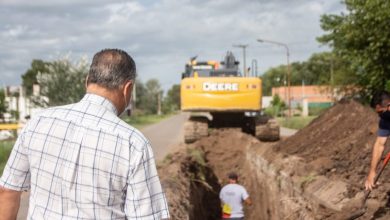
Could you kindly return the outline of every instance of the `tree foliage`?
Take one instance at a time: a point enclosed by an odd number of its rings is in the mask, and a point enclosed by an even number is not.
[[[50,63],[40,60],[34,60],[31,62],[31,66],[22,76],[22,85],[24,88],[27,96],[31,96],[32,95],[33,85],[39,82],[37,80],[37,75],[40,73],[44,73],[48,72],[47,65]]]
[[[135,109],[139,109],[142,110],[144,106],[146,92],[146,89],[143,83],[138,79],[136,79],[135,86],[135,94],[133,94],[133,98],[135,99]]]
[[[337,15],[323,15],[321,19],[321,27],[327,33],[317,39],[320,42],[328,45],[333,48],[334,53],[346,60],[350,61],[350,65],[354,72],[353,80],[350,83],[361,89],[360,94],[366,97],[368,93],[378,89],[384,89],[389,85],[390,71],[390,1],[386,0],[377,0],[373,1],[361,0],[344,0],[348,12]]]
[[[159,82],[157,79],[150,79],[144,84],[140,81],[136,80],[136,107],[137,109],[142,111],[147,114],[154,114],[158,113],[158,109],[159,105],[161,106],[163,93]]]
[[[4,113],[8,112],[7,111],[7,104],[5,98],[5,92],[3,88],[1,88],[0,91],[0,119],[4,119]]]
[[[59,60],[48,63],[45,64],[46,72],[43,72],[37,75],[37,80],[40,86],[41,90],[41,97],[34,97],[33,102],[40,106],[54,106],[68,104],[76,102],[80,100],[84,96],[85,92],[85,78],[87,74],[88,68],[87,62],[83,59],[78,62],[77,64],[73,64],[68,58],[64,58]]]
[[[162,109],[164,113],[167,113],[176,111],[180,109],[180,85],[176,84],[175,83],[167,92],[167,94],[165,98],[164,99]]]
[[[299,62],[293,62],[291,65],[291,77],[290,82],[292,86],[303,85],[331,85],[335,86],[348,85],[350,81],[355,79],[355,76],[349,67],[349,63],[341,58],[330,52],[314,53],[307,61]],[[271,95],[271,91],[272,87],[278,87],[287,85],[287,65],[280,65],[280,66],[272,68],[265,72],[262,77],[263,85],[263,95]]]
[[[174,85],[168,90],[167,95],[163,98],[163,92],[159,82],[157,79],[149,79],[144,85],[140,80],[136,80],[136,91],[135,96],[136,104],[136,108],[138,112],[142,112],[146,114],[154,114],[158,113],[158,105],[160,104],[161,109],[162,113],[168,113],[176,111],[180,109],[180,85]]]
[[[273,96],[270,104],[271,104],[265,111],[266,113],[275,117],[278,116],[280,116],[282,112],[286,107],[286,105],[283,101],[278,94],[277,94]]]

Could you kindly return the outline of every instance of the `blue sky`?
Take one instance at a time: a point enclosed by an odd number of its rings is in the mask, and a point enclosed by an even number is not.
[[[233,44],[248,44],[247,53],[247,66],[253,59],[257,60],[259,74],[271,67],[286,63],[286,52],[284,48],[269,44],[255,42],[257,38],[267,39],[282,42],[290,47],[291,61],[304,61],[313,53],[330,49],[316,42],[315,38],[323,34],[319,22],[321,14],[338,14],[346,9],[340,0],[172,0],[153,1],[155,0],[132,1],[86,0],[82,1],[70,0],[37,0],[33,1],[21,0],[0,0],[0,63],[1,85],[17,85],[21,83],[21,76],[29,67],[32,59],[55,60],[67,55],[76,61],[84,56],[90,61],[94,53],[104,48],[120,48],[125,50],[136,60],[139,78],[143,81],[156,77],[165,89],[179,82],[185,64],[191,56],[198,55],[198,60],[222,60],[227,50],[233,51],[237,58],[242,62],[242,49],[232,47]]]

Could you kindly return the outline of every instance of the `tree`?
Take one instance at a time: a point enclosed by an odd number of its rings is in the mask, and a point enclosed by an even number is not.
[[[135,109],[138,110],[142,111],[144,108],[145,99],[146,93],[146,89],[144,85],[140,80],[136,79],[135,84],[135,94],[132,95],[136,97],[132,97],[135,98]]]
[[[88,68],[87,62],[83,59],[76,64],[72,64],[68,58],[64,58],[50,63],[46,63],[45,67],[48,72],[42,72],[37,76],[37,80],[41,88],[41,96],[37,97],[33,100],[37,105],[42,106],[54,106],[68,104],[73,103],[78,101],[82,98],[85,93],[85,78],[87,74]]]
[[[163,104],[163,112],[166,113],[167,113],[179,110],[180,108],[180,86],[181,85],[175,84],[168,90],[167,95],[164,99]]]
[[[286,108],[286,104],[283,101],[279,96],[277,93],[275,96],[273,96],[270,104],[272,105],[266,109],[265,112],[270,115],[275,116],[279,116],[282,111]]]
[[[137,80],[136,81],[136,109],[142,111],[147,114],[157,114],[159,110],[159,103],[161,107],[162,94],[162,90],[159,81],[156,79],[149,79],[144,85],[141,81]]]
[[[284,86],[287,81],[286,76],[286,69],[284,65],[279,65],[281,66],[271,68],[264,73],[261,78],[262,78],[262,94],[266,96],[270,96],[271,94],[272,87],[279,87]]]
[[[159,81],[156,79],[151,79],[147,81],[145,85],[147,93],[147,103],[145,103],[146,108],[150,113],[157,114],[161,113],[161,103],[163,92],[160,85]]]
[[[48,72],[47,65],[50,63],[39,60],[33,60],[31,64],[31,66],[22,76],[22,86],[24,87],[26,94],[26,96],[30,96],[32,95],[33,85],[37,83],[38,83],[37,78],[38,73],[43,73]]]
[[[326,44],[332,47],[335,54],[350,62],[354,75],[351,76],[352,80],[349,83],[360,89],[360,94],[367,98],[370,93],[379,89],[385,89],[386,85],[390,85],[389,81],[390,77],[390,2],[386,0],[366,1],[368,0],[344,0],[348,13],[342,13],[339,15],[323,15],[321,18],[321,28],[328,33],[318,38],[319,42]]]
[[[350,85],[351,81],[355,80],[354,72],[351,71],[349,62],[337,56],[331,52],[314,53],[307,61],[301,62],[293,62],[291,65],[291,85],[295,86],[303,84],[308,85],[331,85],[335,86],[346,85]],[[286,78],[286,65],[280,65],[280,66],[272,68],[266,71],[262,77],[263,83],[263,95],[271,95],[271,91],[272,87],[278,87],[287,85]]]
[[[4,120],[4,113],[8,112],[7,111],[7,104],[5,98],[5,92],[3,88],[1,88],[0,91],[0,119]]]

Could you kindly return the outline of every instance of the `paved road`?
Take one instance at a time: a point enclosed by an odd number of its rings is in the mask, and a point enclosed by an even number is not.
[[[298,130],[292,129],[281,127],[280,131],[280,135],[283,137],[286,137],[294,135]]]
[[[161,160],[172,150],[179,145],[179,143],[183,142],[184,122],[188,118],[188,114],[182,113],[181,114],[175,115],[156,124],[141,129],[142,133],[148,138],[151,143],[154,153],[156,160]],[[22,193],[21,203],[20,208],[17,219],[20,220],[24,220],[27,218],[28,206],[28,201],[29,193],[25,192],[27,193]]]
[[[155,157],[157,161],[161,160],[170,152],[181,143],[185,142],[184,141],[184,122],[188,119],[188,114],[183,113],[176,115],[158,123],[147,127],[141,130],[144,135],[148,138],[151,143]]]

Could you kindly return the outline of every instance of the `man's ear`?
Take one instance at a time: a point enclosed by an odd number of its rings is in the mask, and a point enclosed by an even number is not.
[[[127,94],[131,94],[132,92],[134,83],[133,80],[130,80],[126,82],[124,86],[124,93]]]
[[[378,114],[379,113],[385,110],[380,104],[378,104],[375,106],[375,110]]]
[[[89,76],[87,74],[85,81],[85,88],[89,87],[88,86],[88,78]]]

